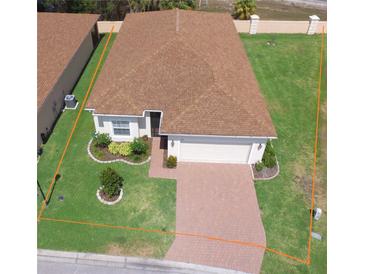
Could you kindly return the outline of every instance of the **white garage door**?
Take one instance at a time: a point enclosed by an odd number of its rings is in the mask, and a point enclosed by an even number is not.
[[[250,153],[252,145],[247,143],[243,143],[233,139],[231,140],[221,140],[217,139],[213,141],[201,139],[196,139],[194,140],[182,140],[180,144],[180,161],[197,162],[229,163],[247,163]]]

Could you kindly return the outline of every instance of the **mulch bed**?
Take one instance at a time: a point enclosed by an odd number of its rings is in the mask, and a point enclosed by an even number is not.
[[[99,194],[101,198],[105,201],[109,202],[113,202],[117,200],[119,197],[120,191],[117,195],[110,197],[109,196],[105,194],[103,190],[100,190]]]
[[[276,165],[272,168],[268,168],[264,167],[263,170],[262,170],[258,172],[256,169],[254,164],[253,163],[252,168],[255,180],[256,179],[269,179],[276,175],[278,171],[278,165]]]
[[[138,163],[144,161],[150,156],[152,144],[152,140],[150,137],[147,142],[148,144],[148,149],[146,154],[142,155],[139,156],[141,157],[137,160],[132,157],[135,155],[126,156],[116,155],[112,155],[114,154],[110,153],[107,147],[103,148],[95,146],[94,139],[92,142],[90,148],[92,155],[97,159],[103,161],[108,161],[120,159],[123,159],[127,161]]]

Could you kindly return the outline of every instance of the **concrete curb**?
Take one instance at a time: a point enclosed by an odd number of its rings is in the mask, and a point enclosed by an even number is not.
[[[150,271],[155,271],[180,274],[195,274],[199,273],[204,274],[212,273],[231,274],[245,274],[244,272],[194,264],[146,258],[137,257],[115,256],[91,253],[69,252],[38,249],[37,256],[39,261],[61,263],[75,264],[99,266],[105,266],[118,268],[143,270]]]
[[[122,162],[129,165],[142,165],[150,161],[151,160],[151,156],[147,157],[149,158],[144,161],[139,163],[130,162],[126,160],[122,159],[118,159],[114,160],[106,161],[99,160],[93,156],[90,149],[91,145],[93,139],[91,139],[88,144],[87,149],[88,154],[90,158],[99,163],[105,164],[107,163]]]

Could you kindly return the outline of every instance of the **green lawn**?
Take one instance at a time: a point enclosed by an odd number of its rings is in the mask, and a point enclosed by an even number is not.
[[[243,34],[241,38],[247,51],[261,89],[267,103],[278,134],[278,139],[273,142],[280,165],[280,175],[272,181],[257,181],[255,185],[267,238],[267,246],[300,258],[305,259],[307,254],[307,243],[309,235],[309,217],[311,182],[313,159],[313,150],[315,131],[316,96],[319,68],[319,58],[321,42],[321,36],[264,34],[251,36]],[[320,221],[314,223],[313,230],[321,233],[323,238],[320,242],[316,240],[312,240],[312,264],[307,266],[269,252],[265,254],[262,269],[262,273],[326,273],[326,253],[327,249],[326,216],[326,78],[324,72],[321,101],[320,147],[319,145],[316,191],[316,205],[324,209],[324,214]],[[274,41],[276,46],[268,46],[266,41]]]
[[[121,163],[107,164],[99,164],[90,159],[87,154],[87,143],[91,139],[94,129],[92,115],[84,110],[60,170],[60,178],[55,186],[51,201],[43,216],[60,219],[82,220],[96,223],[165,230],[175,230],[175,216],[176,184],[175,180],[169,180],[148,178],[148,164],[140,166],[132,166]],[[174,237],[151,233],[137,232],[108,228],[99,228],[83,225],[59,223],[47,221],[41,221],[38,226],[38,247],[50,249],[82,251],[162,258],[173,241]],[[78,111],[66,111],[61,115],[38,163],[38,180],[46,193],[47,190],[70,131]],[[115,206],[102,205],[96,198],[96,191],[100,183],[98,179],[100,171],[109,166],[117,170],[125,179],[123,200]],[[87,90],[89,83],[106,41],[107,36],[105,36],[94,53],[88,65],[74,90],[77,99],[81,101]],[[64,202],[57,199],[59,195],[64,195]],[[113,35],[108,51],[111,47],[116,35]],[[41,196],[39,196],[38,207],[41,201]]]

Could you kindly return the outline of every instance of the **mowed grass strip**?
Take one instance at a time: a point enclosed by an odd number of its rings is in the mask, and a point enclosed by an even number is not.
[[[257,181],[255,185],[267,238],[267,246],[297,257],[305,259],[307,254],[307,243],[309,235],[309,218],[311,183],[315,129],[316,101],[319,70],[321,39],[320,35],[309,36],[305,35],[270,34],[262,34],[251,36],[242,34],[241,38],[246,49],[278,134],[278,139],[273,142],[280,165],[280,175],[272,181]],[[313,230],[322,233],[322,241],[312,240],[312,262],[310,266],[294,262],[283,257],[266,252],[262,267],[262,273],[326,273],[326,166],[326,78],[325,61],[321,93],[321,113],[320,134],[316,186],[316,206],[320,205],[324,210],[324,214],[319,222],[314,222]]]
[[[176,182],[172,180],[156,179],[148,178],[148,172],[149,164],[138,166],[132,166],[121,163],[105,164],[99,164],[90,159],[87,153],[87,144],[92,137],[94,131],[94,127],[91,113],[84,111],[81,116],[70,145],[60,170],[60,178],[56,183],[49,205],[42,216],[60,219],[67,219],[114,225],[164,230],[175,230],[175,218]],[[162,258],[175,237],[166,235],[96,227],[47,221],[41,221],[38,226],[38,247],[50,249],[105,253],[120,255],[143,256]],[[66,111],[61,115],[38,163],[38,179],[44,189],[48,188],[69,133],[78,111]],[[108,206],[99,202],[96,197],[96,191],[100,184],[99,179],[100,172],[108,166],[116,169],[125,180],[123,201],[113,206]],[[74,93],[80,102],[85,94],[107,38],[106,35],[95,51],[78,83],[75,88]],[[113,34],[104,59],[104,62],[115,38]],[[64,201],[57,200],[60,195],[64,196]],[[41,203],[41,195],[37,203]]]

